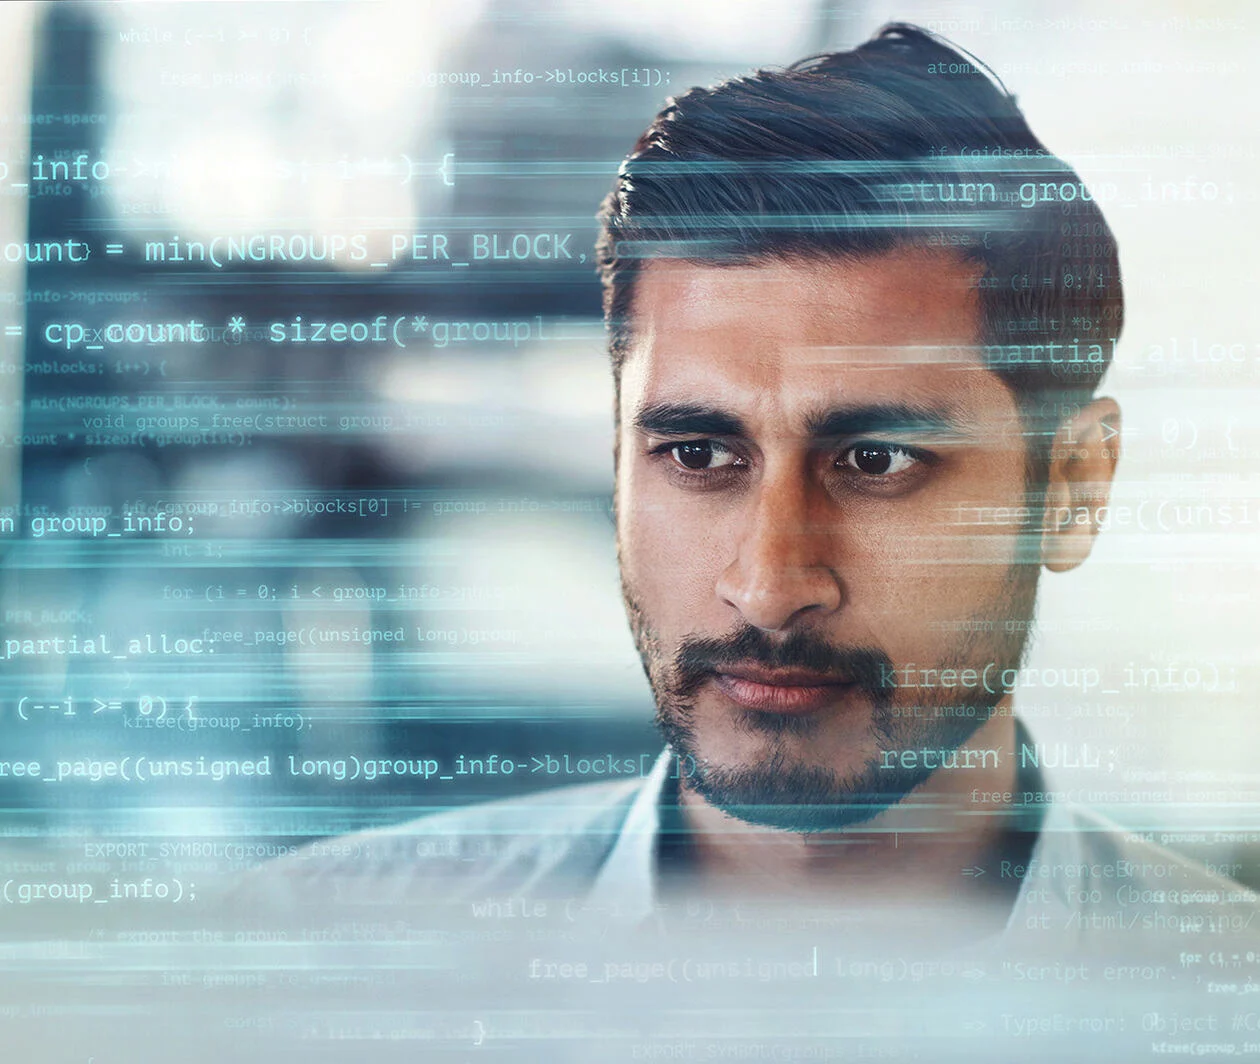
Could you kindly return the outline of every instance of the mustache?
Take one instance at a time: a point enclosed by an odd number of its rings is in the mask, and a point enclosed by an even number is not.
[[[891,658],[877,647],[836,647],[807,629],[796,629],[786,639],[774,640],[759,628],[745,625],[729,636],[714,638],[692,636],[682,639],[674,656],[675,693],[684,699],[692,696],[707,679],[726,666],[755,664],[770,669],[799,669],[831,675],[849,681],[880,702],[891,702],[893,691],[885,681],[893,666]]]

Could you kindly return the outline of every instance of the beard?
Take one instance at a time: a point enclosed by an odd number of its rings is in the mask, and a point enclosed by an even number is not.
[[[656,724],[678,758],[683,784],[717,809],[748,823],[802,833],[833,831],[863,823],[896,804],[938,770],[883,757],[885,752],[918,749],[939,751],[943,762],[991,719],[1006,690],[966,687],[968,701],[954,701],[955,691],[943,688],[905,688],[889,682],[895,664],[879,646],[833,646],[813,629],[799,628],[778,640],[747,624],[719,638],[687,636],[667,653],[623,575],[622,590],[633,636],[656,702]],[[696,717],[696,698],[701,688],[725,666],[756,664],[769,669],[800,669],[843,677],[852,683],[847,698],[861,697],[871,706],[867,738],[877,753],[855,770],[844,774],[823,764],[808,763],[793,751],[824,735],[827,711],[797,715],[733,707],[726,719],[732,731],[758,739],[766,752],[751,763],[718,764],[706,756]],[[1002,583],[1003,592],[962,627],[965,634],[944,650],[940,668],[982,670],[991,663],[1001,670],[1021,668],[1028,646],[1039,572],[1037,565],[1013,564]],[[915,702],[898,704],[898,691],[911,691]]]

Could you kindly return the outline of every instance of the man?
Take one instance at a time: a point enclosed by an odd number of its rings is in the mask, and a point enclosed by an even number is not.
[[[1096,392],[1121,331],[1123,300],[1115,244],[1088,187],[1034,137],[1012,99],[972,62],[914,26],[892,25],[858,48],[687,93],[663,109],[624,162],[603,208],[599,256],[616,389],[616,516],[624,601],[668,746],[645,779],[585,785],[448,813],[350,839],[339,862],[310,851],[263,873],[312,905],[414,906],[418,898],[476,899],[563,898],[565,919],[670,929],[697,918],[749,931],[752,912],[793,912],[814,936],[813,975],[819,975],[818,913],[841,911],[850,922],[824,941],[875,945],[875,966],[919,948],[952,951],[995,940],[1054,955],[1142,953],[1154,942],[1163,961],[1101,972],[1151,971],[1166,983],[1206,962],[1187,936],[1241,930],[1253,909],[1250,893],[1048,792],[1038,768],[1044,750],[1018,723],[1012,697],[1028,642],[1040,569],[1070,571],[1088,558],[1119,456],[1120,408]],[[1057,962],[1017,970],[1064,992],[1074,971]],[[533,957],[527,981],[566,978],[564,965]]]
[[[714,892],[824,895],[841,888],[905,900],[948,892],[965,905],[1016,883],[959,872],[1026,865],[1040,804],[1013,816],[1019,795],[1044,789],[1015,770],[1030,744],[1018,741],[1010,691],[1026,646],[1039,569],[1070,570],[1088,556],[1118,457],[1119,407],[1093,395],[1121,329],[1122,295],[1114,243],[1084,184],[1036,141],[1012,102],[972,64],[912,27],[890,27],[862,48],[686,95],[663,112],[637,143],[604,207],[601,264],[617,391],[617,515],[624,598],[678,774],[676,836],[667,865]],[[1072,223],[1103,234],[1083,262],[1061,238],[1065,202]],[[1031,184],[1056,202],[1026,209],[1018,195]]]

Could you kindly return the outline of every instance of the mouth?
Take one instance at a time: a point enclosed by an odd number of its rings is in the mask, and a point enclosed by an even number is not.
[[[774,670],[751,667],[726,667],[715,673],[714,681],[719,690],[732,701],[745,708],[771,713],[798,714],[810,713],[834,704],[845,693],[855,686],[854,682],[837,676],[800,670]]]

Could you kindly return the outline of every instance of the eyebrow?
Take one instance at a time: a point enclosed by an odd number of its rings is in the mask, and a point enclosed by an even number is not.
[[[633,423],[640,431],[663,435],[705,434],[717,436],[747,436],[746,427],[738,416],[715,407],[693,404],[658,403],[641,408],[634,418]]]
[[[951,407],[905,402],[870,404],[836,408],[806,417],[806,430],[812,437],[826,439],[846,437],[872,432],[954,435],[969,435],[964,424]]]
[[[805,424],[806,435],[819,440],[851,437],[871,432],[969,436],[964,423],[950,407],[906,402],[893,402],[834,407],[807,416]],[[749,437],[747,426],[738,415],[715,406],[663,402],[644,406],[634,417],[633,423],[640,431],[667,436],[696,434],[718,436]]]

